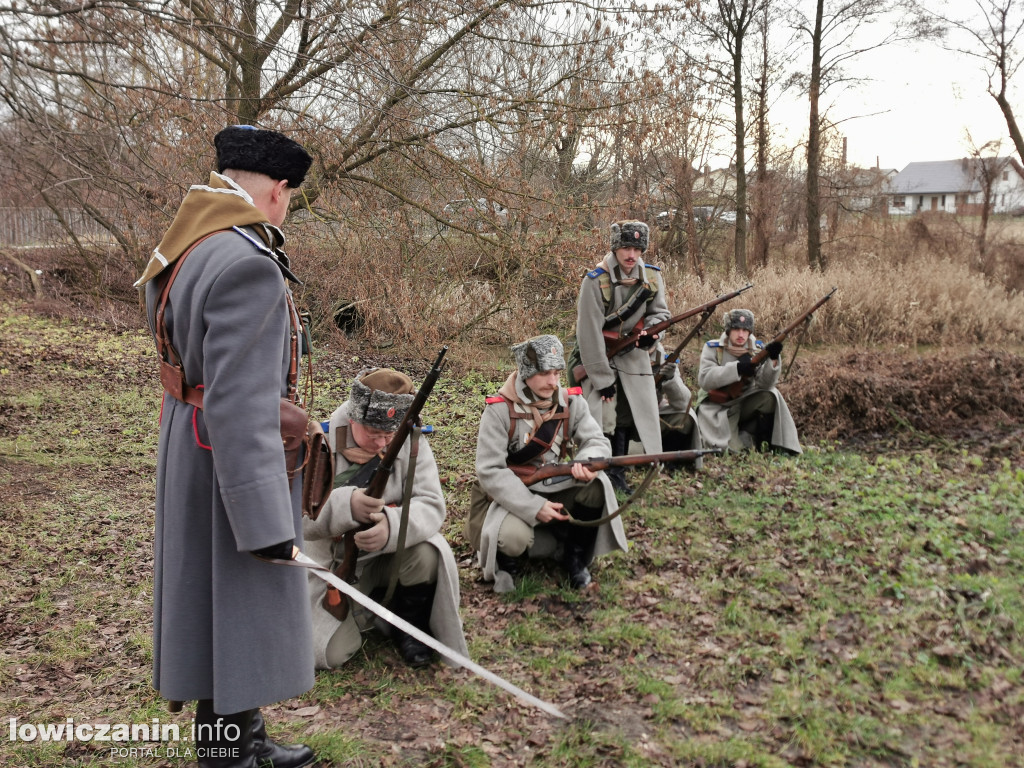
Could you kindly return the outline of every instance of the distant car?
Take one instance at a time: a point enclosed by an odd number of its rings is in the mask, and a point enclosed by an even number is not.
[[[701,226],[706,226],[714,219],[715,211],[714,206],[694,206],[693,211],[694,221]]]
[[[454,199],[445,205],[442,212],[447,220],[472,227],[475,231],[482,232],[486,230],[493,230],[495,226],[505,227],[509,219],[507,209],[495,201],[489,201],[485,198],[469,199]]]
[[[735,225],[737,221],[737,212],[734,210],[723,210],[719,213],[718,220],[724,224]],[[749,222],[749,218],[745,216],[745,221]]]
[[[677,208],[672,208],[672,209],[659,212],[655,217],[655,222],[658,229],[664,231],[669,229],[671,222],[674,218],[677,212]]]

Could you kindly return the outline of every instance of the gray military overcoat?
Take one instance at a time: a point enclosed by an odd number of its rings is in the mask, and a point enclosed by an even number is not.
[[[280,432],[280,399],[285,393],[290,354],[290,327],[285,279],[276,259],[249,230],[251,240],[235,231],[214,234],[189,254],[172,287],[165,318],[171,342],[181,356],[188,384],[203,385],[204,410],[163,395],[159,442],[154,553],[154,686],[169,700],[212,699],[215,712],[226,714],[265,705],[302,694],[314,683],[310,613],[304,569],[271,564],[256,559],[249,552],[294,538],[301,546],[300,477],[290,492]],[[147,285],[147,306],[152,329],[157,280]]]
[[[604,258],[601,269],[608,273],[612,286],[611,302],[606,309],[601,289],[598,268],[589,273],[582,281],[577,308],[576,338],[582,364],[588,373],[581,386],[591,412],[606,434],[614,430],[615,404],[602,402],[599,390],[619,381],[617,397],[625,396],[628,400],[635,425],[645,453],[657,453],[662,451],[657,401],[648,350],[634,347],[608,360],[602,330],[608,329],[623,334],[631,332],[636,323],[642,319],[644,328],[670,318],[662,277],[658,269],[638,263],[629,277],[645,274],[649,283],[657,289],[655,297],[621,320],[606,321],[606,316],[625,304],[632,288],[620,284],[615,277],[616,258],[610,251]]]
[[[456,560],[449,545],[441,532],[446,516],[446,506],[436,463],[426,437],[420,435],[405,544],[409,547],[426,542],[437,550],[439,563],[436,589],[430,615],[430,630],[434,637],[464,655],[469,655],[459,611],[460,591]],[[344,486],[333,491],[316,521],[305,519],[304,526],[308,555],[323,565],[334,568],[343,558],[343,546],[332,538],[359,527],[351,513],[352,486]],[[356,570],[357,578],[367,562],[383,555],[393,555],[397,549],[405,482],[409,468],[411,441],[407,440],[398,455],[384,491],[385,512],[389,523],[389,538],[382,551],[360,554]],[[311,575],[309,580],[310,598],[313,606],[314,650],[317,668],[326,668],[326,644],[342,624],[321,606],[326,587],[323,581]],[[347,401],[330,416],[328,439],[335,457],[337,474],[352,466],[340,452],[336,442],[340,428],[350,425]]]
[[[486,494],[492,499],[483,522],[477,560],[485,580],[495,581],[498,533],[506,515],[513,514],[532,527],[538,526],[536,516],[546,501],[542,491],[555,492],[564,490],[576,482],[570,476],[555,484],[540,484],[528,487],[508,468],[507,455],[521,448],[533,422],[528,418],[516,418],[511,442],[509,438],[510,417],[507,403],[502,401],[487,405],[482,415],[478,433],[476,467],[479,483]],[[566,457],[582,459],[610,456],[610,445],[580,395],[568,396],[566,388],[559,388],[559,404],[569,409],[569,435],[577,447],[575,456]],[[618,549],[625,551],[628,545],[621,517],[617,517],[609,523],[599,526],[594,557]],[[604,491],[604,515],[617,510],[617,501],[608,477],[603,472],[598,475]],[[552,556],[555,552],[554,543],[538,535],[530,556]],[[559,438],[549,450],[536,459],[535,463],[558,462],[561,443]],[[516,384],[520,397],[524,396],[521,381]],[[526,409],[516,404],[517,411],[525,413]]]
[[[719,340],[708,341],[702,349],[698,374],[698,384],[702,390],[698,395],[697,417],[702,440],[707,447],[728,448],[733,431],[730,421],[730,409],[734,410],[739,401],[761,391],[771,392],[775,400],[772,445],[798,454],[802,452],[795,423],[787,405],[776,387],[782,369],[781,361],[764,360],[755,373],[745,384],[741,396],[735,400],[719,405],[705,399],[707,391],[726,387],[742,378],[737,370],[738,358],[730,353],[726,347],[727,339],[724,333]],[[751,354],[756,354],[764,344],[751,335],[748,342]]]

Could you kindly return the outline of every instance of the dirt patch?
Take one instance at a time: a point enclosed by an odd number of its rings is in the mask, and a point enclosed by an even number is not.
[[[905,441],[944,441],[969,445],[998,454],[1019,453],[1024,442],[1024,357],[1017,354],[997,356],[975,352],[963,355],[953,351],[937,350],[922,354],[864,351],[819,354],[800,362],[787,382],[779,385],[794,415],[803,442],[838,441],[869,449],[871,444],[887,445],[894,439]]]

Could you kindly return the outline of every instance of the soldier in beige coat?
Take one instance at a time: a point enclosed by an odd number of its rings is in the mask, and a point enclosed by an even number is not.
[[[343,560],[343,534],[362,526],[354,538],[360,552],[356,570],[357,586],[364,593],[379,597],[388,585],[392,568],[398,568],[398,584],[389,608],[399,616],[464,655],[469,655],[459,611],[460,594],[457,567],[453,554],[441,531],[447,512],[437,467],[427,440],[414,430],[397,457],[381,499],[369,497],[363,490],[380,454],[388,445],[414,398],[415,388],[407,375],[390,369],[363,370],[353,383],[350,398],[331,414],[328,437],[336,462],[335,488],[316,521],[304,518],[304,533],[309,557],[333,569]],[[353,610],[342,623],[323,605],[327,588],[323,581],[310,575],[309,590],[313,616],[313,646],[317,669],[336,667],[348,660],[361,646],[361,630],[371,628],[373,617]],[[391,635],[404,661],[411,666],[424,666],[433,660],[433,650],[405,633],[383,626]],[[409,465],[415,463],[404,549],[397,551]]]
[[[762,448],[765,444],[774,450],[794,454],[802,453],[795,424],[786,402],[776,387],[781,373],[781,342],[773,341],[767,345],[767,357],[756,367],[751,360],[765,345],[754,336],[754,316],[748,309],[733,309],[723,316],[724,332],[718,340],[708,341],[702,351],[698,375],[699,392],[697,410],[699,428],[705,445],[737,451]],[[724,390],[737,382],[743,382],[740,395],[721,403],[712,402],[708,395],[713,390]]]
[[[542,335],[513,346],[517,367],[495,396],[489,397],[479,427],[476,461],[478,482],[473,490],[467,536],[475,550],[485,580],[494,581],[496,592],[511,592],[525,558],[555,558],[564,566],[571,587],[583,590],[593,584],[589,566],[595,556],[628,546],[620,517],[593,528],[570,524],[569,519],[594,521],[618,508],[614,493],[606,474],[577,465],[570,476],[528,486],[510,469],[554,462],[610,456],[610,447],[577,388],[567,389],[560,386],[560,375],[565,366],[562,343],[552,335]]]

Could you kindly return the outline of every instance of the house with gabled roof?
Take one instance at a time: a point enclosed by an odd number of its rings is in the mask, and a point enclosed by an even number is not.
[[[1024,168],[1014,157],[991,157],[910,163],[889,182],[889,201],[888,212],[892,215],[907,215],[925,211],[941,211],[966,215],[980,214],[988,187],[990,213],[1003,213],[1015,211],[1024,205]]]

